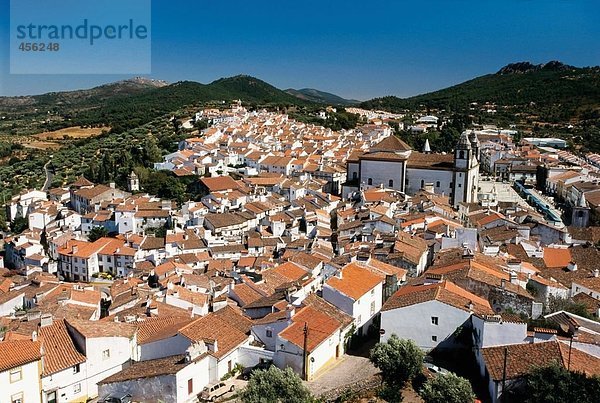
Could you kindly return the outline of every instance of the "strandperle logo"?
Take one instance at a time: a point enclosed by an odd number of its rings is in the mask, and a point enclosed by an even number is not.
[[[100,1],[72,0],[11,0],[10,9],[10,74],[151,74],[151,0],[104,0]]]
[[[117,39],[148,39],[148,27],[145,25],[140,25],[134,24],[134,19],[129,19],[128,24],[118,25],[105,25],[105,26],[89,24],[88,19],[84,19],[82,24],[76,26],[70,25],[39,25],[31,23],[27,25],[19,25],[16,27],[18,39],[27,40],[39,40],[44,41],[70,39],[80,39],[89,40],[89,45],[94,45],[94,41],[102,39],[112,40]]]

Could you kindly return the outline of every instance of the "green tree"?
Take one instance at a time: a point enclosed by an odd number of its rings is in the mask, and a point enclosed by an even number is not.
[[[375,366],[382,371],[383,381],[389,386],[401,388],[409,380],[422,372],[423,358],[424,354],[421,350],[412,340],[400,339],[394,334],[385,342],[376,344],[370,353],[370,360]]]
[[[108,236],[108,230],[104,227],[96,226],[91,229],[89,234],[88,235],[88,240],[89,242],[93,242],[100,238]]]
[[[529,374],[525,377],[525,381],[516,387],[507,389],[505,401],[528,403],[540,402],[551,403],[574,402],[588,403],[597,402],[600,395],[600,378],[595,376],[593,377],[588,377],[583,373],[569,371],[562,366],[556,364],[549,366],[536,368]]]
[[[253,372],[246,388],[240,393],[241,400],[245,403],[298,403],[313,402],[314,399],[308,389],[303,385],[300,377],[289,367],[284,370],[272,366],[266,370],[257,370]]]
[[[452,373],[441,374],[428,381],[420,392],[421,396],[426,403],[459,403],[472,402],[475,397],[471,386],[468,380]]]
[[[13,233],[18,234],[22,233],[24,231],[28,228],[28,222],[27,218],[23,217],[17,217],[12,221],[10,226]]]

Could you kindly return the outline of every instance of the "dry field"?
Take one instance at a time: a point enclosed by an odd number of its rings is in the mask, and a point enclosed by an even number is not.
[[[79,139],[92,137],[100,134],[103,130],[107,131],[111,129],[108,127],[92,128],[70,127],[54,131],[41,133],[31,136],[37,139],[42,140],[64,140],[67,135],[66,139]]]

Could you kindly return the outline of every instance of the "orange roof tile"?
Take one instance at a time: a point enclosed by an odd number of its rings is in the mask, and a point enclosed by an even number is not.
[[[357,300],[384,281],[384,276],[376,274],[367,269],[366,269],[354,264],[350,264],[341,269],[342,278],[334,277],[330,278],[325,284],[334,289],[355,300]]]

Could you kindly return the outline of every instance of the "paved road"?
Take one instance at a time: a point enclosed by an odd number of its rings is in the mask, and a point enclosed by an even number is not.
[[[54,175],[48,168],[51,162],[51,158],[44,166],[45,176],[46,174],[46,179],[42,188],[42,191],[46,192],[49,188],[52,181]]]
[[[312,393],[317,396],[337,388],[351,385],[359,381],[370,378],[380,372],[374,367],[367,358],[359,356],[346,355],[333,367],[313,381],[306,382],[307,386]]]

